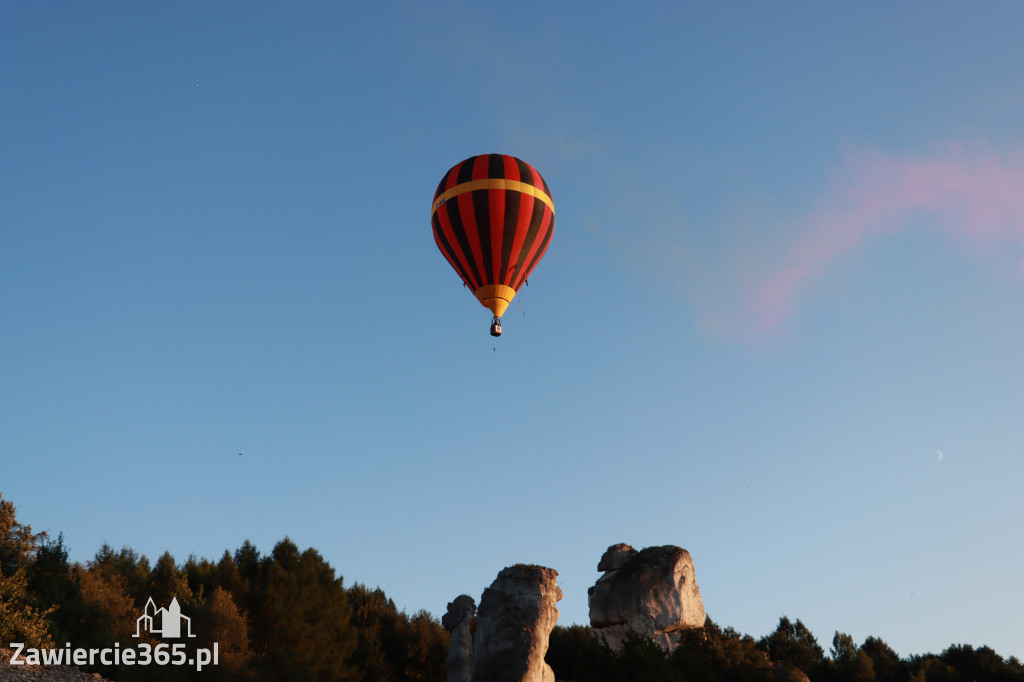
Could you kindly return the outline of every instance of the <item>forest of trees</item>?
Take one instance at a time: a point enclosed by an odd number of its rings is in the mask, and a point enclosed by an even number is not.
[[[311,681],[393,682],[445,680],[449,636],[428,612],[406,615],[379,589],[356,584],[348,587],[315,549],[301,550],[286,537],[264,556],[249,541],[215,561],[190,557],[180,565],[167,552],[153,563],[129,548],[101,547],[90,562],[71,562],[62,538],[35,532],[16,518],[14,505],[0,494],[0,648],[19,641],[32,648],[63,647],[67,641],[80,649],[160,643],[155,638],[134,639],[136,620],[150,598],[162,606],[177,598],[197,637],[185,640],[189,653],[218,644],[219,663],[198,672],[190,666],[81,666],[118,682],[138,680]],[[680,647],[668,655],[651,643],[633,639],[618,653],[596,642],[586,626],[556,627],[551,636],[547,659],[558,679],[579,682],[617,682],[744,681],[799,678],[798,669],[817,682],[866,680],[893,681],[1024,681],[1024,664],[1013,657],[1005,660],[990,648],[955,645],[938,654],[900,658],[884,641],[870,636],[859,647],[850,636],[836,631],[828,654],[801,621],[782,617],[775,631],[759,640],[708,621],[704,628],[689,631]]]

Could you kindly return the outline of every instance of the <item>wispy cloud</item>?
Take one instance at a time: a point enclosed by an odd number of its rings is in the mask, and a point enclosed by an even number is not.
[[[898,156],[875,151],[849,154],[840,172],[836,175],[826,198],[801,221],[801,234],[787,250],[780,263],[748,287],[743,302],[744,327],[757,334],[776,331],[795,311],[806,290],[814,281],[828,275],[841,256],[872,240],[915,224],[914,217],[927,216],[927,224],[948,231],[971,248],[987,254],[993,250],[1017,249],[1024,270],[1024,152],[1003,153],[951,145],[938,153],[926,156]]]

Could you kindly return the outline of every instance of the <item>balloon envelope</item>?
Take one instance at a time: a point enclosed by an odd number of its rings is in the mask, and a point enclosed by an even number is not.
[[[547,184],[534,167],[517,158],[499,153],[471,157],[452,167],[439,183],[431,208],[431,218],[435,241],[444,256],[481,303],[500,318],[517,291],[544,254],[552,236],[554,224],[554,207]]]

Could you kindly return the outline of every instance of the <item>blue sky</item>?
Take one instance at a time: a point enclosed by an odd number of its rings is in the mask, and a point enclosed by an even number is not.
[[[501,568],[520,561],[559,570],[562,624],[587,622],[586,593],[606,546],[677,544],[692,552],[707,612],[716,621],[759,638],[784,615],[805,621],[827,650],[835,630],[883,639],[904,656],[966,642],[1023,658],[1024,497],[1024,50],[1019,3],[643,3],[639,5],[428,3],[0,3],[0,490],[35,529],[62,532],[75,560],[88,560],[104,542],[156,555],[215,557],[249,539],[265,552],[284,536],[321,551],[346,581],[380,585],[402,608],[440,613],[461,592],[477,598]],[[432,243],[428,206],[443,172],[465,157],[491,151],[519,156],[541,171],[552,190],[558,220],[549,250],[509,312],[499,341],[486,334],[489,319]]]

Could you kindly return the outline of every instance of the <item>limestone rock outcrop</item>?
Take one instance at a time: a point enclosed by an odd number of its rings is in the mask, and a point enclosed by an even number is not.
[[[617,570],[623,566],[628,560],[633,558],[638,554],[637,550],[625,543],[620,543],[609,547],[602,556],[597,569],[599,571],[605,572]]]
[[[475,601],[467,595],[460,595],[452,602],[447,605],[447,612],[441,619],[442,626],[450,632],[450,647],[447,662],[447,682],[471,682],[473,662],[473,646],[471,626],[476,610]]]
[[[625,543],[608,547],[597,568],[605,572],[589,591],[590,621],[595,636],[606,641],[611,648],[619,650],[630,633],[649,639],[666,650],[675,649],[681,638],[681,630],[704,626],[706,618],[691,556],[685,549],[671,545],[646,548],[638,552]]]
[[[556,604],[563,596],[557,585],[557,570],[538,566],[517,565],[502,570],[492,584],[482,595],[477,615],[477,625],[473,643],[474,657],[472,682],[555,682],[554,672],[544,660],[548,648],[549,636],[557,621],[558,615]]]

